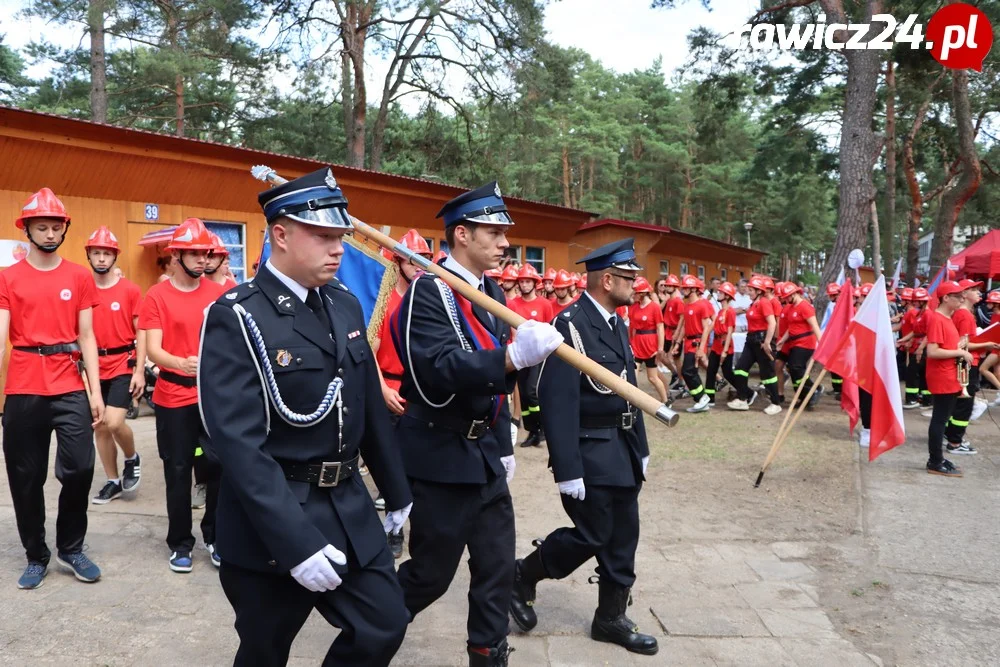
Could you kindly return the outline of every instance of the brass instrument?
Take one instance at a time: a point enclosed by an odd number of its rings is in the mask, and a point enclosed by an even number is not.
[[[957,379],[962,388],[960,395],[960,398],[969,398],[967,387],[969,383],[970,368],[970,364],[963,359],[957,361]]]

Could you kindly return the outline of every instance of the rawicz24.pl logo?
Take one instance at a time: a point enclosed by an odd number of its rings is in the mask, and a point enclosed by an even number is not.
[[[742,48],[795,50],[818,49],[842,50],[891,49],[896,44],[909,44],[911,49],[925,48],[942,65],[950,68],[982,70],[982,64],[992,47],[993,33],[988,17],[976,7],[961,2],[943,7],[935,13],[927,24],[926,33],[916,14],[908,15],[901,25],[891,14],[877,14],[872,16],[872,23],[857,24],[825,23],[787,25],[762,23],[742,26],[736,34]]]

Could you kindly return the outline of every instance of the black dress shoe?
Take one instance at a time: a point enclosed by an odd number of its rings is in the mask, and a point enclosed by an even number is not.
[[[522,632],[530,632],[537,624],[537,616],[533,607],[536,596],[536,585],[538,581],[547,577],[541,562],[540,552],[536,549],[524,559],[517,560],[515,564],[515,577],[511,593],[510,614],[515,623]]]
[[[630,588],[616,585],[601,578],[599,582],[599,604],[594,616],[591,631],[592,639],[603,642],[614,643],[623,647],[628,651],[645,655],[655,655],[658,650],[658,642],[653,636],[640,633],[635,623],[624,614],[630,602]]]
[[[405,535],[404,534],[404,529],[401,528],[399,534],[394,534],[390,532],[387,536],[387,539],[389,547],[394,559],[399,559],[402,555]]]
[[[531,432],[525,439],[525,440],[521,442],[519,446],[523,448],[537,446],[540,444],[539,440],[539,436],[538,432]]]

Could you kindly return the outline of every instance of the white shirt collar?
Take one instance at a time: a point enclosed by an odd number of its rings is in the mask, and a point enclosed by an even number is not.
[[[283,284],[297,297],[304,303],[308,295],[309,289],[281,272],[271,262],[269,258],[265,265],[275,276],[279,281]]]
[[[480,289],[482,282],[482,278],[477,278],[473,273],[463,266],[449,254],[442,263],[442,266],[456,273],[460,276],[467,282],[475,288]]]
[[[597,308],[598,312],[603,316],[604,321],[610,323],[609,321],[612,316],[617,314],[608,311],[591,296],[588,292],[584,292],[584,295],[589,298],[593,305]]]

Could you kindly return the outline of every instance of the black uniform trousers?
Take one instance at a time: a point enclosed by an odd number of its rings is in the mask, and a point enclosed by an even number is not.
[[[697,365],[696,352],[685,352],[683,357],[682,376],[686,386],[691,396],[697,400],[701,398],[704,388]]]
[[[805,383],[800,393],[800,399],[804,398],[810,390],[813,384],[810,378],[805,377],[805,372],[809,362],[815,350],[807,348],[794,347],[789,350],[786,366],[792,379],[793,387],[797,390],[800,384]]]
[[[635,580],[635,557],[640,531],[638,496],[641,488],[641,484],[632,487],[587,486],[584,500],[578,500],[564,494],[560,495],[564,509],[574,525],[570,528],[559,528],[548,535],[539,548],[542,562],[547,574],[554,579],[565,578],[590,559],[596,557],[598,566],[596,570],[601,579],[626,588],[631,587]]]
[[[727,355],[725,361],[723,362],[719,353],[712,351],[709,355],[705,386],[705,391],[714,402],[716,392],[717,376],[720,369],[724,378],[731,386],[736,387],[736,378],[733,371],[733,354]]]
[[[57,443],[55,475],[62,485],[59,497],[56,525],[56,545],[59,553],[70,554],[82,551],[87,528],[87,513],[95,460],[91,412],[85,391],[81,390],[54,396],[22,395],[7,396],[3,417],[3,451],[18,531],[28,561],[48,564],[51,553],[45,542],[45,508],[43,488],[47,477],[51,433],[55,430]]]
[[[958,392],[948,394],[933,394],[933,402],[932,415],[928,431],[928,445],[929,457],[928,464],[934,466],[940,464],[943,459],[943,442],[947,425],[954,410],[959,397]]]
[[[977,366],[971,366],[969,373],[969,382],[967,388],[968,398],[963,398],[960,393],[946,429],[945,436],[949,443],[956,445],[960,445],[964,439],[967,428],[969,424],[974,405],[974,401],[980,387],[980,375]]]
[[[871,429],[872,394],[858,387],[859,403],[859,409],[862,425],[864,429]]]
[[[749,387],[749,371],[755,363],[758,367],[760,379],[767,391],[770,401],[774,404],[780,404],[777,388],[777,381],[773,360],[764,352],[762,332],[753,332],[748,335],[742,351],[734,369],[734,374],[737,380],[735,385],[739,399],[747,401],[751,398],[752,392]]]
[[[508,612],[514,576],[515,550],[515,522],[512,501],[505,477],[499,476],[483,484],[458,484],[440,483],[410,478],[414,506],[410,515],[409,559],[399,567],[398,576],[403,589],[406,607],[414,617],[446,592],[455,575],[465,548],[469,550],[470,587],[468,596],[469,610],[467,626],[469,646],[475,648],[494,647],[508,635]]]
[[[522,423],[526,431],[530,433],[540,432],[542,427],[537,387],[541,368],[541,364],[519,370],[517,377],[517,383],[520,400]]]
[[[930,403],[931,395],[926,384],[926,351],[921,357],[920,361],[917,361],[915,352],[910,354],[910,362],[907,370],[906,383],[907,399],[918,400],[925,405]]]
[[[237,667],[274,667],[286,665],[294,639],[314,608],[332,625],[341,629],[322,663],[326,667],[349,665],[387,666],[403,641],[410,615],[403,606],[392,602],[402,599],[390,551],[386,548],[370,563],[361,569],[352,550],[348,549],[348,572],[342,575],[343,583],[334,590],[318,593],[307,590],[290,576],[258,572],[223,563],[220,569],[221,585],[236,614],[235,627],[240,638],[240,646],[234,661]]]
[[[156,406],[155,413],[158,452],[163,464],[166,493],[168,520],[167,544],[172,551],[191,552],[196,542],[192,532],[191,485],[196,448],[207,439],[203,431],[198,404],[173,408]],[[203,538],[206,545],[215,543],[215,520],[221,475],[221,466],[204,454],[205,463],[206,505],[201,523]]]

